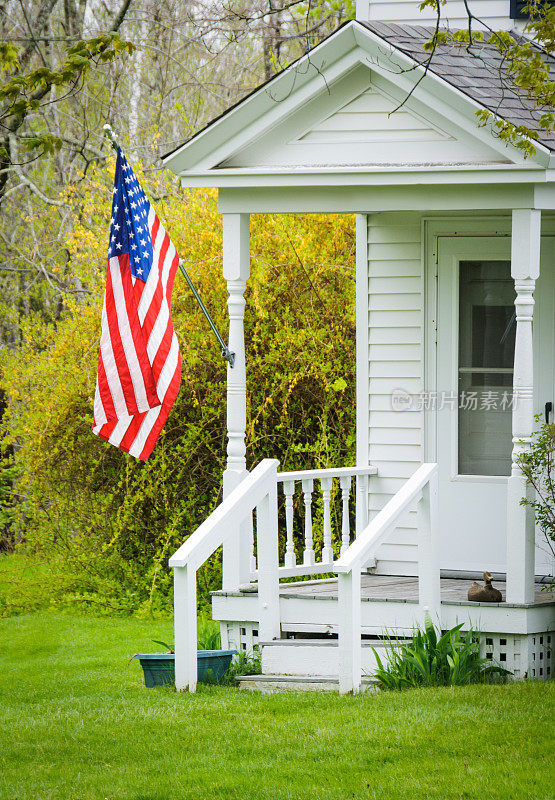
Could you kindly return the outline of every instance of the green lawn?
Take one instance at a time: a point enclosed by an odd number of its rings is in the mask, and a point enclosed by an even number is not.
[[[221,687],[201,690],[196,696],[143,688],[138,663],[128,659],[136,651],[152,650],[151,639],[171,639],[171,622],[70,616],[43,612],[0,620],[0,705],[2,716],[0,754],[0,798],[7,800],[176,800],[213,798],[249,800],[329,800],[420,798],[475,798],[479,800],[542,800],[552,797],[555,685],[538,683],[374,694],[352,698],[325,694],[265,695]]]

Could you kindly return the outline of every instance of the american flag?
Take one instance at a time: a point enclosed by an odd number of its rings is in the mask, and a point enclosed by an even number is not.
[[[150,455],[178,393],[181,376],[181,361],[177,339],[170,316],[172,287],[179,262],[175,249],[135,176],[122,151],[118,147],[113,196],[106,288],[102,317],[97,382],[95,395],[93,432],[105,440],[136,457],[145,460]]]

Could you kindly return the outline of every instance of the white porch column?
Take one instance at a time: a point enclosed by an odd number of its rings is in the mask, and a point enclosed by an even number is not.
[[[229,332],[228,348],[235,354],[234,367],[227,366],[227,466],[223,478],[223,497],[227,497],[246,475],[245,443],[246,423],[246,377],[244,331],[245,288],[250,274],[250,218],[248,214],[223,213],[223,274],[228,286]],[[240,584],[248,581],[249,569],[249,529],[244,525],[227,537],[223,550],[223,589],[236,590]]]
[[[507,512],[507,602],[522,603],[532,602],[534,598],[535,534],[533,508],[520,505],[521,501],[529,492],[525,478],[516,462],[519,455],[529,447],[534,424],[533,341],[532,336],[535,282],[539,275],[541,230],[541,212],[537,210],[512,210],[511,271],[515,284],[516,333],[513,382],[514,399],[512,419],[513,450],[511,475],[508,481]]]
[[[369,284],[368,249],[368,214],[356,214],[356,441],[357,445],[356,460],[357,466],[367,466],[369,462],[369,306],[368,300]],[[368,523],[369,501],[369,477],[361,476],[357,481],[356,506],[356,535],[358,536]]]

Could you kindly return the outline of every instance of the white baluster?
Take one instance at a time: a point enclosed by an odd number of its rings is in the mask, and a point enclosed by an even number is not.
[[[270,478],[268,492],[257,506],[257,548],[259,568],[258,593],[259,615],[259,635],[260,641],[269,641],[280,638],[279,572],[278,549],[277,475],[276,466]]]
[[[315,564],[315,553],[313,548],[312,515],[311,507],[312,503],[313,479],[306,479],[302,481],[302,490],[304,495],[305,515],[305,547],[303,557],[303,564],[306,566],[311,566]]]
[[[441,611],[440,568],[440,546],[438,526],[438,479],[436,471],[431,477],[429,481],[423,488],[422,495],[417,505],[418,533],[417,547],[418,567],[419,609],[421,625],[425,624],[426,613],[428,613],[435,625],[442,628]]]
[[[330,506],[331,502],[332,478],[321,478],[321,485],[324,509],[323,530],[323,538],[322,561],[325,563],[333,563],[333,553],[331,540],[332,536],[331,527],[331,510]]]
[[[338,573],[338,617],[339,678],[339,690],[340,694],[360,692],[362,675],[361,650],[361,570],[359,565],[354,565],[350,571]]]
[[[196,570],[190,565],[174,568],[174,595],[175,683],[176,690],[195,692],[197,683],[197,611]]]
[[[342,476],[340,479],[340,484],[342,499],[342,540],[340,552],[341,556],[346,551],[350,543],[349,507],[349,499],[351,484],[351,476]]]
[[[295,481],[284,481],[283,486],[283,490],[285,498],[286,538],[285,567],[296,567],[296,557],[294,548],[293,531],[293,498],[295,490]]]
[[[356,480],[358,493],[356,511],[356,536],[358,536],[366,527],[368,523],[368,499],[369,475],[359,475]]]

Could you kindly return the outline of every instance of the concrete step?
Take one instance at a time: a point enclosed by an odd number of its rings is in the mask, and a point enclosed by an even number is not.
[[[262,675],[237,676],[238,686],[241,689],[260,691],[266,693],[289,691],[339,691],[339,681],[337,676],[313,675],[309,676],[276,674],[262,674]],[[364,677],[362,684],[362,691],[377,691],[379,682]]]
[[[336,678],[339,673],[339,649],[337,640],[323,639],[284,639],[261,643],[262,675],[286,675],[311,677],[316,674],[322,677],[332,677]],[[374,648],[385,665],[388,660],[386,647],[379,641],[362,642],[361,649],[362,674],[369,678],[373,676],[377,666]]]

